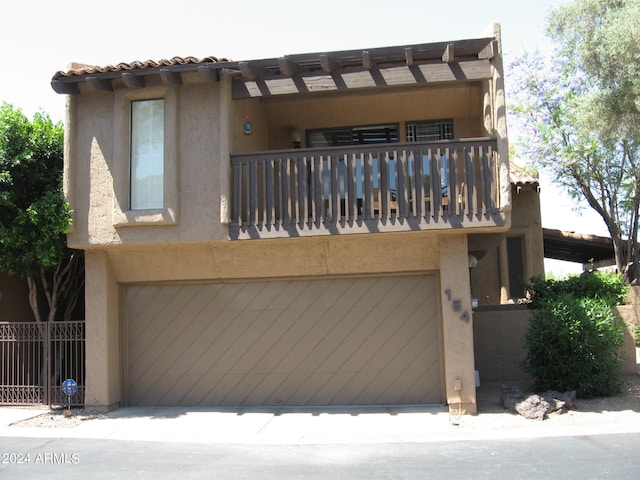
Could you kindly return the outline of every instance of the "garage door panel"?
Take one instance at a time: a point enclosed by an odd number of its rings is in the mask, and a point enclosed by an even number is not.
[[[315,370],[333,372],[339,370],[345,363],[358,349],[366,349],[371,342],[372,335],[384,321],[387,314],[391,314],[391,311],[386,312],[382,309],[377,311],[371,307],[366,309],[354,309],[355,315],[344,315],[332,325],[331,331],[327,332],[326,336],[319,341],[314,351],[315,355],[309,361]]]
[[[341,370],[341,371],[331,373],[316,395],[320,400],[320,404],[324,404],[347,405],[351,403],[351,399],[349,391],[354,374],[352,371]]]
[[[165,397],[170,397],[174,394],[179,392],[172,388],[179,378],[175,376],[163,376],[161,379],[159,375],[148,376],[145,389],[134,391],[133,393],[136,400],[136,404],[147,405],[152,404],[155,402],[162,405],[166,405],[169,403],[165,403]]]
[[[399,403],[438,403],[442,401],[440,339],[434,277],[430,276],[392,277],[200,285],[128,287],[126,300],[128,347],[128,399],[131,405],[305,405]]]
[[[200,346],[208,343],[203,339],[206,339],[207,323],[199,316],[187,326],[175,340],[174,347],[177,352],[166,372],[172,374],[201,373],[196,370],[196,365],[190,352],[197,351],[202,352],[207,351]]]
[[[299,370],[307,372],[312,371],[318,366],[318,358],[325,358],[331,353],[331,348],[340,338],[339,331],[333,329],[339,322],[339,315],[333,314],[334,310],[330,308],[329,312],[310,325],[307,324],[312,322],[305,322],[306,328],[296,328],[296,336],[298,339],[291,349],[287,350],[281,360],[275,367],[275,371],[290,371],[293,365],[297,365]]]
[[[316,372],[309,374],[297,374],[294,378],[283,383],[287,388],[290,393],[288,399],[295,400],[298,405],[325,405],[329,404],[322,398],[322,393],[325,385],[330,378],[332,374]]]
[[[168,374],[174,381],[172,388],[166,390],[165,396],[163,398],[163,403],[169,404],[168,400],[171,398],[175,400],[173,404],[178,405],[182,404],[186,401],[191,405],[198,404],[202,393],[203,386],[212,380],[207,380],[205,375],[192,373],[178,375],[172,374]],[[168,384],[171,380],[167,380]]]
[[[137,320],[137,324],[144,326],[148,323],[148,320],[159,314],[169,301],[168,292],[173,296],[174,293],[167,287],[160,287],[151,289],[143,288],[134,289],[129,299],[128,307],[130,315]],[[132,291],[130,288],[128,292]],[[133,332],[136,337],[135,332]]]
[[[216,386],[216,388],[220,388],[228,394],[222,397],[221,403],[228,405],[247,405],[246,399],[250,396],[251,392],[255,391],[256,387],[265,376],[264,374],[256,374],[252,373],[248,374],[226,374]]]
[[[278,318],[269,326],[268,335],[264,335],[254,347],[257,359],[255,368],[262,372],[278,371],[278,366],[282,364],[288,365],[285,357],[297,348],[308,352],[313,346],[311,340],[305,341],[301,340],[309,331],[308,326],[305,330],[296,329],[297,319],[304,313],[295,311],[293,312],[280,312]],[[308,323],[315,323],[310,317]],[[296,356],[294,352],[293,358],[300,358]]]
[[[193,292],[189,291],[185,299],[179,294],[184,291],[180,289],[172,292],[163,287],[156,297],[157,302],[161,305],[160,309],[148,305],[148,311],[142,312],[136,317],[136,321],[132,323],[128,338],[130,339],[129,352],[139,352],[138,356],[129,359],[134,363],[143,357],[147,363],[153,363],[162,352],[184,328],[183,321],[179,314],[193,297]]]

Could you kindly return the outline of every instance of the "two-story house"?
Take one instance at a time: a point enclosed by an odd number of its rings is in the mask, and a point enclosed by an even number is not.
[[[273,59],[241,61],[183,58],[99,67],[76,65],[53,76],[52,89],[67,96],[65,151],[65,191],[74,215],[68,245],[86,252],[86,405],[110,408],[125,405],[289,406],[448,404],[454,411],[476,412],[470,269],[478,256],[502,243],[511,223],[511,199],[500,32],[497,23],[481,38],[427,44],[291,55]]]

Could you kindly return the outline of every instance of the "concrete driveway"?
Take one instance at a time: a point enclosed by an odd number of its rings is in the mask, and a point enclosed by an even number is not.
[[[630,433],[640,432],[640,415],[637,411],[595,412],[572,411],[541,421],[529,420],[507,412],[482,414],[452,419],[445,407],[365,408],[335,409],[216,409],[208,407],[123,407],[100,417],[67,427],[63,419],[54,427],[20,426],[19,420],[47,414],[48,410],[5,407],[0,409],[0,437],[77,438],[223,444],[270,445],[410,443],[462,440],[521,438]]]

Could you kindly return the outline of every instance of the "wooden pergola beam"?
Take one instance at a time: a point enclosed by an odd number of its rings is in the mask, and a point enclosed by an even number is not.
[[[365,69],[371,70],[377,67],[377,63],[373,57],[371,55],[369,51],[363,51],[362,54],[362,62]]]
[[[448,63],[450,63],[454,61],[454,45],[450,43],[445,48],[445,50],[442,56],[442,61]]]
[[[486,59],[490,60],[494,58],[497,54],[497,41],[493,40],[483,49],[478,53],[478,59]]]
[[[239,62],[238,64],[241,74],[245,79],[254,80],[260,76],[258,71],[249,64],[249,62]]]
[[[91,87],[96,90],[109,92],[113,91],[113,87],[111,81],[107,79],[102,79],[92,76],[87,76],[86,79],[86,83]]]
[[[122,72],[122,78],[123,82],[127,87],[134,88],[143,88],[145,85],[145,78],[142,76],[136,75],[130,72]]]
[[[174,85],[178,85],[178,86],[182,84],[182,79],[180,73],[172,71],[168,68],[161,68],[159,72],[160,77],[163,82],[167,84]]]
[[[278,60],[278,64],[281,74],[291,77],[298,73],[299,69],[297,65],[285,57],[279,57]]]
[[[206,65],[202,65],[198,67],[198,72],[200,76],[209,81],[213,82],[217,82],[219,79],[218,75],[218,71],[210,68]]]
[[[327,53],[322,53],[319,58],[321,67],[324,72],[330,73],[335,71],[339,69],[339,66],[336,60],[331,58]]]
[[[413,55],[413,51],[411,47],[406,47],[404,51],[405,57],[405,61],[407,66],[411,66],[414,64]]]

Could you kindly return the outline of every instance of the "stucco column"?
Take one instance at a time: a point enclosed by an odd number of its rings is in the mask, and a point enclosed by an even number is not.
[[[229,159],[230,147],[230,136],[229,121],[232,117],[231,107],[232,99],[232,80],[231,76],[227,71],[223,69],[220,75],[219,110],[219,151],[222,160],[219,164],[220,192],[220,221],[222,225],[228,225],[232,214],[231,210],[232,206],[232,194],[231,183],[232,173]]]
[[[467,235],[447,235],[441,237],[439,246],[440,254],[440,278],[445,366],[445,383],[447,403],[451,414],[473,414],[477,412],[476,400],[472,310],[468,258]]]
[[[86,277],[85,293],[86,301],[86,342],[85,346],[86,356],[86,382],[85,405],[89,407],[110,410],[118,407],[121,401],[120,362],[120,340],[118,286],[111,271],[108,255],[102,251],[90,251],[85,251]]]

